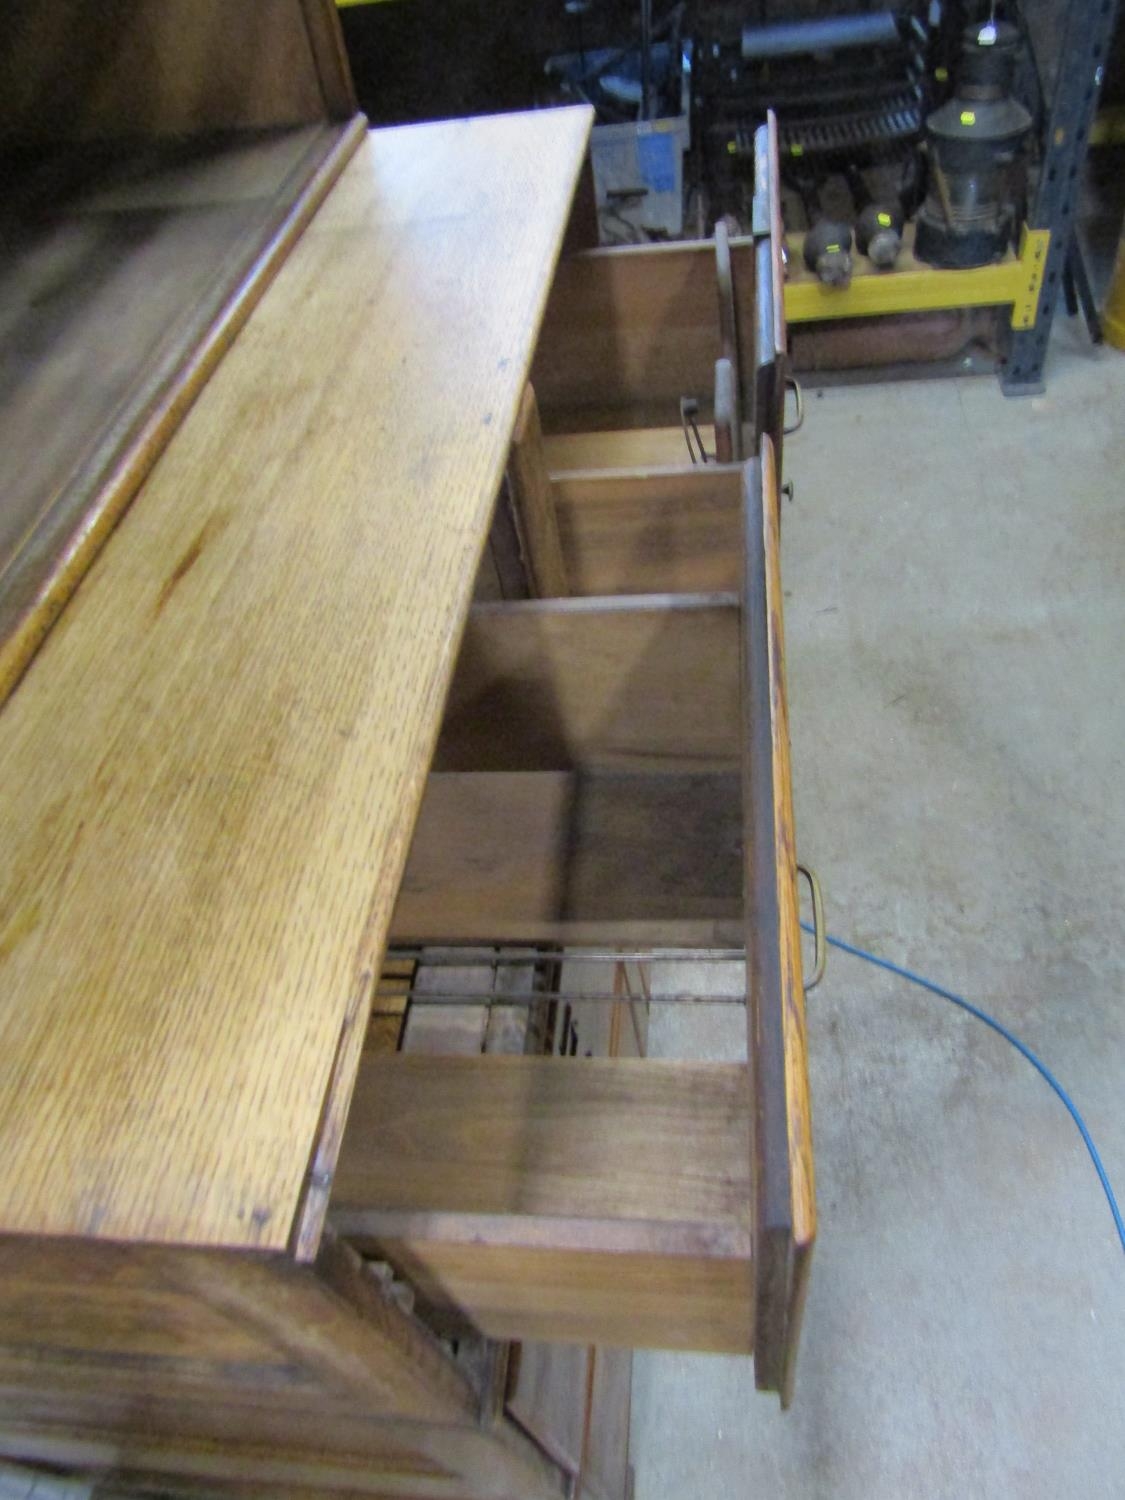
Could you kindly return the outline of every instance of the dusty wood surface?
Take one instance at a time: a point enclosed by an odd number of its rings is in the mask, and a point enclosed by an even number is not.
[[[602,766],[666,771],[738,769],[741,749],[741,709],[739,667],[740,610],[736,595],[663,595],[609,599],[557,600],[474,607],[469,616],[434,762],[436,771],[559,770]]]
[[[604,771],[591,773],[545,772],[438,773],[430,777],[392,925],[395,942],[609,942],[722,946],[744,942],[741,803],[738,772],[649,774]]]
[[[0,1011],[1,1225],[7,1229],[284,1248],[300,1214],[301,1252],[316,1248],[318,1204],[301,1213],[306,1174],[326,1193],[390,916],[458,642],[591,115],[582,109],[379,132],[366,140],[206,389],[0,716],[3,1007]]]
[[[3,315],[8,334],[0,361],[0,703],[11,690],[171,436],[362,138],[365,124],[358,115],[349,127],[321,123],[291,131],[203,141],[70,153],[40,172],[34,208],[19,207],[16,238],[5,260]],[[76,195],[54,196],[60,175],[77,170],[87,161]]]

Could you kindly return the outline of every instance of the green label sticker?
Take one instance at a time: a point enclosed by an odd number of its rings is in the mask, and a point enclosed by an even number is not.
[[[840,246],[837,242],[826,246],[826,253],[840,253]]]
[[[948,80],[949,74],[947,69],[943,66],[938,66],[934,72],[935,81],[944,82]]]
[[[967,110],[960,113],[960,123],[964,126],[973,126],[976,122],[975,112]]]
[[[793,143],[790,148],[790,154],[795,157],[799,157],[803,155],[803,145],[799,143]]]
[[[890,214],[884,211],[877,212],[877,221],[880,226],[885,228],[892,226],[892,218]]]

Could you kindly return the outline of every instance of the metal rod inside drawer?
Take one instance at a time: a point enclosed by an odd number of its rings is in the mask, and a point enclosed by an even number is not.
[[[569,964],[608,964],[667,962],[721,963],[746,961],[744,948],[683,948],[551,950],[538,947],[497,949],[453,946],[435,949],[427,946],[415,948],[396,947],[388,951],[386,963],[412,963],[425,971],[470,968],[492,969],[550,964],[556,971]],[[388,988],[377,989],[373,1015],[385,1014],[379,1008],[380,999],[394,1000],[394,1013],[400,1012],[404,1002],[422,1006],[462,1005],[473,1006],[533,1006],[549,1002],[576,1004],[620,1004],[644,1000],[654,1004],[746,1004],[744,995],[707,995],[686,991],[654,996],[646,985],[644,995],[595,990],[591,992],[561,984],[518,990],[460,991],[433,987],[431,982],[421,989],[412,982],[404,992],[401,978],[388,977]]]

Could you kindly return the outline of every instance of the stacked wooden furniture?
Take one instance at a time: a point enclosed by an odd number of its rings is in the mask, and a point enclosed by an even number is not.
[[[351,124],[331,9],[310,4],[121,4],[104,10],[99,71],[64,80],[111,160],[129,158],[127,208],[68,199],[62,229],[32,214],[46,249],[17,266],[11,317],[27,334],[9,379],[30,418],[3,476],[6,697],[0,719],[0,1454],[165,1493],[618,1499],[627,1485],[623,1443],[594,1413],[622,1411],[628,1364],[603,1354],[608,1344],[753,1350],[760,1385],[788,1391],[814,1224],[781,636],[776,468],[765,428],[776,425],[779,305],[753,261],[777,249],[766,202],[756,245],[733,249],[744,338],[746,465],[712,469],[727,542],[718,582],[689,560],[698,477],[682,463],[686,503],[670,507],[659,477],[614,510],[615,476],[598,467],[586,519],[615,536],[617,578],[608,594],[470,606],[499,491],[528,585],[562,557],[559,591],[584,594],[552,444],[586,420],[565,397],[568,359],[600,370],[646,332],[634,300],[577,356],[554,339],[554,311],[603,252],[557,262],[587,145],[589,111],[558,111],[370,134]],[[748,1064],[663,1064],[643,1058],[643,1009],[626,995],[590,1056],[477,1044],[387,1049],[385,1024],[368,1020],[389,943],[732,942],[748,951]],[[191,323],[192,292],[169,273],[153,308],[144,228],[121,232],[151,169],[158,196],[180,168],[178,206],[152,208],[154,237],[235,200],[255,206],[210,261],[208,314]],[[193,116],[161,114],[185,48],[209,83],[192,100],[242,97],[285,32],[276,90],[303,78],[301,99],[247,120],[208,119],[199,151],[234,151],[238,171],[194,177]],[[71,379],[122,302],[97,300],[116,275],[148,321],[103,392]],[[28,58],[55,42],[81,35],[86,9],[73,4],[16,9]],[[326,146],[262,179],[240,151],[313,129]],[[560,1386],[561,1343],[586,1386],[575,1433],[540,1396]],[[624,386],[597,395],[620,430],[635,430],[641,407]],[[13,139],[31,180],[40,157],[27,104]],[[87,160],[85,136],[50,147],[56,161]],[[542,418],[541,445],[526,385],[534,357]],[[143,110],[128,92],[149,75],[163,81]],[[77,219],[77,243],[128,248],[63,255]],[[627,568],[651,547],[668,570]]]

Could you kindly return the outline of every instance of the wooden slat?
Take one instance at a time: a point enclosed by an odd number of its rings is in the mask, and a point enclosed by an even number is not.
[[[681,1252],[674,1240],[655,1238],[656,1249],[644,1248],[650,1232],[639,1232],[619,1248],[605,1249],[610,1226],[598,1221],[591,1228],[591,1243],[548,1248],[528,1241],[553,1239],[557,1225],[531,1220],[524,1225],[528,1233],[509,1245],[498,1242],[496,1222],[460,1218],[449,1225],[388,1215],[370,1221],[370,1237],[356,1236],[361,1246],[391,1261],[430,1308],[470,1312],[474,1327],[489,1338],[551,1341],[590,1344],[600,1340],[625,1347],[749,1354],[753,1348],[752,1276],[749,1233],[718,1247],[694,1242]]]
[[[740,607],[734,594],[550,601],[475,607],[470,613],[433,764],[436,771],[505,770],[556,770],[598,767],[671,770],[737,769],[741,750],[739,659]]]
[[[586,595],[738,590],[742,572],[741,467],[709,464],[686,468],[566,471],[552,475],[561,542],[572,593]]]
[[[577,1475],[581,1467],[587,1429],[590,1363],[594,1356],[593,1348],[579,1344],[558,1344],[526,1341],[513,1347],[510,1386],[506,1402],[506,1412],[571,1476]]]
[[[588,134],[591,112],[583,109],[414,127],[368,135],[0,715],[1,952],[3,956],[0,1225],[11,1230],[285,1248],[312,1255],[399,880],[549,278]]]
[[[147,1422],[121,1434],[123,1402],[103,1390],[88,1424],[77,1424],[62,1411],[32,1429],[0,1434],[0,1452],[34,1453],[36,1461],[66,1470],[79,1470],[110,1484],[106,1496],[191,1496],[206,1500],[226,1495],[251,1500],[323,1500],[367,1496],[414,1500],[565,1500],[564,1476],[517,1431],[466,1425],[451,1426],[382,1420],[344,1411],[264,1409],[249,1423],[244,1411],[197,1397],[170,1403],[155,1393],[142,1406]],[[209,1426],[221,1432],[217,1442],[192,1441],[192,1434]]]
[[[478,1393],[444,1348],[394,1300],[347,1246],[325,1243],[315,1269],[278,1257],[150,1246],[0,1237],[0,1454],[82,1468],[147,1469],[157,1474],[256,1480],[259,1494],[287,1493],[286,1485],[438,1497],[526,1495],[561,1500],[560,1473],[511,1427],[482,1430]]]
[[[589,1500],[626,1500],[633,1352],[629,1348],[526,1342],[512,1347],[507,1411],[550,1453],[558,1457],[571,1475],[581,1476],[576,1494]],[[645,1002],[630,999],[625,964],[614,964],[613,992],[625,997],[619,1005],[573,1005],[570,1020],[578,1023],[579,1056],[642,1056],[647,1029]],[[567,984],[567,965],[562,965],[560,983]],[[586,1025],[587,1018],[596,1025],[596,1032]]]
[[[674,426],[545,433],[543,439],[544,451],[549,471],[556,477],[560,472],[573,470],[660,469],[664,468],[680,470],[693,467],[681,423]]]
[[[748,1077],[743,1065],[656,1063],[647,1060],[491,1057],[365,1058],[338,1167],[331,1217],[341,1233],[390,1261],[432,1306],[451,1305],[488,1336],[746,1350],[750,1331],[749,1274],[750,1215]]]
[[[365,1056],[359,1071],[347,1133],[338,1163],[331,1210],[334,1222],[346,1225],[366,1208],[397,1212],[644,1221],[648,1224],[749,1226],[746,1081],[743,1065],[651,1061],[647,1059],[426,1055]]]
[[[544,457],[541,427],[534,390],[528,384],[522,398],[513,433],[508,470],[508,488],[515,514],[532,595],[545,598],[565,596],[569,592],[565,566],[560,546],[554,496]]]
[[[741,805],[738,773],[687,774],[489,772],[434,774],[429,779],[390,931],[397,942],[603,942],[716,945],[743,942]]]
[[[595,1351],[590,1393],[591,1415],[583,1468],[583,1485],[579,1495],[589,1500],[628,1500],[631,1494],[630,1445],[630,1424],[633,1353],[631,1349],[600,1345]]]
[[[754,1095],[756,1333],[756,1383],[788,1398],[809,1258],[815,1233],[815,1209],[787,715],[785,696],[779,544],[779,497],[771,441],[763,439],[763,460],[746,465],[746,595],[745,703],[747,718],[747,755],[744,800],[747,823],[747,943],[750,1008],[749,1054],[752,1062]]]

